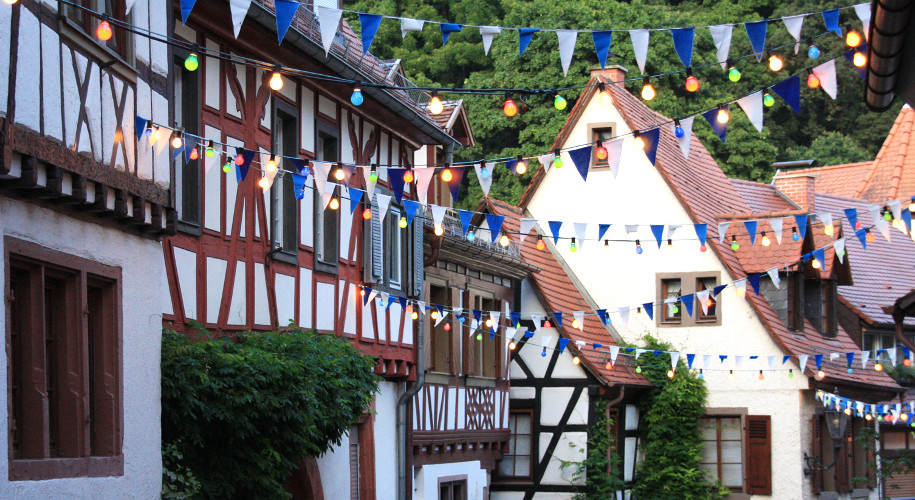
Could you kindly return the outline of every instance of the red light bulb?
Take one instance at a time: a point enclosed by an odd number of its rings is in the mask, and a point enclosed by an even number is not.
[[[362,215],[365,220],[368,220],[372,218],[372,212],[370,208],[365,208],[363,211]]]
[[[194,148],[191,152],[189,156],[191,160],[196,160],[199,158],[199,154],[197,148]]]
[[[807,80],[807,84],[809,88],[816,88],[820,86],[820,80],[815,74],[811,73],[808,77]]]
[[[412,183],[414,179],[414,175],[412,169],[407,169],[403,175],[403,179],[405,183]]]
[[[693,75],[689,75],[686,80],[685,86],[686,90],[693,93],[698,91],[700,87],[700,83],[698,79]]]
[[[240,166],[244,164],[244,159],[241,154],[240,154],[235,157],[235,163]]]
[[[107,41],[111,39],[113,34],[112,28],[107,20],[102,20],[99,24],[96,30],[96,34],[99,39],[103,41]]]
[[[608,152],[607,149],[602,146],[599,146],[596,150],[596,158],[599,160],[606,160],[608,156]]]
[[[542,239],[538,239],[536,245],[537,250],[542,251],[545,249],[545,243]]]
[[[504,114],[508,117],[512,117],[516,115],[518,111],[518,107],[513,100],[509,98],[504,102],[503,110]]]
[[[451,325],[450,323],[446,323],[444,327],[445,332],[446,331],[450,331],[451,329]]]
[[[549,320],[546,320],[543,325],[544,328],[552,328],[552,326]]]

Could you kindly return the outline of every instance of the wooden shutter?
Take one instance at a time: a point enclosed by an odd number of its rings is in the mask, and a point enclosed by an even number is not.
[[[747,416],[746,435],[745,441],[747,449],[746,458],[747,492],[752,494],[771,495],[771,442],[770,415],[756,416]]]
[[[371,209],[374,217],[364,223],[364,257],[363,261],[364,273],[364,281],[367,283],[383,283],[383,228],[380,215],[380,209],[376,199],[373,197],[371,203]]]
[[[822,457],[821,428],[821,419],[819,415],[814,415],[812,418],[812,423],[811,427],[813,436],[811,455]],[[813,488],[815,494],[819,494],[823,488],[823,484],[822,471],[816,469],[813,475]]]
[[[423,220],[419,218],[415,218],[413,223],[412,252],[412,279],[413,295],[417,297],[422,297],[424,289],[423,285],[424,279],[423,229],[424,227]]]

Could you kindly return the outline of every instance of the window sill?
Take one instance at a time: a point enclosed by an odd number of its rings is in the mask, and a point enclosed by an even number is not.
[[[451,382],[451,375],[443,372],[430,372],[425,375],[425,382],[430,384],[447,385]]]
[[[488,387],[495,388],[497,379],[495,378],[467,375],[466,378],[466,387]]]
[[[294,253],[283,250],[280,250],[270,254],[270,259],[276,261],[296,265],[298,264],[298,256]]]
[[[109,65],[104,69],[128,81],[132,86],[136,86],[138,75],[136,68],[119,54],[99,43],[72,21],[65,17],[61,17],[59,27],[62,40],[69,41],[72,45],[84,50],[87,56],[103,65]]]
[[[314,271],[319,272],[336,275],[338,274],[338,266],[335,264],[330,264],[320,261],[316,256],[314,264]]]
[[[183,233],[188,234],[195,236],[202,236],[202,230],[199,224],[178,220],[176,225],[178,231]]]
[[[109,457],[57,458],[49,459],[15,459],[10,461],[9,474],[9,480],[13,481],[58,479],[63,478],[94,477],[109,477],[124,476],[124,460],[123,455]]]

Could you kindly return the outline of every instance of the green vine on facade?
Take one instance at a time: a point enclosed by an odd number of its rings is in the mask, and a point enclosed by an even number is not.
[[[573,483],[579,483],[584,479],[583,491],[575,496],[573,500],[605,500],[614,497],[615,493],[626,488],[618,470],[619,459],[616,449],[616,441],[614,437],[609,431],[613,425],[613,419],[607,414],[608,400],[599,400],[594,407],[594,411],[599,416],[589,430],[586,459],[582,462],[575,464],[563,462],[562,467],[577,466],[577,470],[573,476]]]

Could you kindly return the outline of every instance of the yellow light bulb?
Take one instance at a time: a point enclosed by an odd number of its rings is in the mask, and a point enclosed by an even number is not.
[[[416,320],[417,320],[419,316],[418,312],[416,312],[414,311],[411,315],[411,319]]]
[[[329,203],[329,207],[333,210],[337,210],[339,208],[340,204],[338,199],[336,198],[332,198]]]
[[[771,245],[771,241],[768,236],[764,235],[762,237],[761,243],[762,241],[762,245],[767,247]]]
[[[769,67],[771,71],[777,72],[783,69],[784,64],[781,58],[776,55],[771,55],[769,58]]]
[[[644,150],[645,146],[645,142],[640,136],[636,136],[634,140],[634,147],[639,150]]]
[[[430,113],[434,115],[438,115],[442,113],[444,109],[443,103],[437,94],[433,94],[433,95],[429,103],[429,109]]]
[[[819,269],[821,268],[821,264],[819,260],[817,259],[813,259],[812,266],[815,269]]]
[[[444,232],[444,230],[441,224],[435,225],[433,233],[437,236],[442,236]]]
[[[509,344],[509,350],[515,350],[516,346],[515,342],[513,341],[512,340]]]
[[[849,31],[846,36],[846,44],[851,47],[856,47],[861,44],[861,36],[855,31]]]
[[[278,72],[274,72],[270,79],[269,84],[270,88],[275,91],[280,91],[283,87],[284,83],[282,75]]]
[[[673,370],[668,370],[667,373],[667,377],[672,379],[674,376],[675,375]]]
[[[738,297],[740,297],[744,296],[745,292],[745,288],[736,288],[736,293]]]
[[[488,319],[485,321],[485,325],[488,327],[492,327],[493,323],[492,319]]]
[[[442,181],[446,182],[450,182],[453,178],[453,174],[450,169],[451,168],[446,168],[442,171],[441,175]]]
[[[344,180],[345,176],[345,171],[341,168],[337,168],[334,173],[334,176],[336,180],[340,181]]]
[[[822,380],[825,376],[825,372],[822,370],[818,370],[816,374],[816,378],[819,380]]]
[[[501,237],[499,242],[502,247],[506,247],[508,246],[510,241],[508,237],[506,237],[508,236],[503,234]]]
[[[856,52],[853,57],[853,62],[854,66],[859,67],[859,68],[865,66],[867,62],[867,58],[865,54],[861,52]]]
[[[267,162],[266,167],[266,171],[271,172],[275,172],[277,169],[276,163],[272,160],[271,160]]]
[[[716,120],[717,118],[717,122],[723,124],[728,123],[729,119],[729,115],[728,110],[722,108],[718,110]]]
[[[573,363],[577,365],[578,364],[580,364],[580,358],[578,356],[574,356],[573,359]]]
[[[576,319],[577,320],[573,320],[572,327],[576,329],[580,329],[581,327],[581,326],[580,322]]]
[[[179,135],[175,135],[172,139],[171,142],[171,146],[176,149],[181,147],[183,143],[182,139]]]
[[[269,180],[265,177],[261,177],[258,183],[261,188],[265,190],[269,188]]]
[[[824,231],[825,235],[829,236],[832,235],[834,230],[833,229],[832,225],[828,225],[824,227]]]
[[[600,92],[600,97],[599,95],[600,103],[603,106],[610,106],[612,103],[612,99],[608,92],[605,90]]]
[[[515,170],[518,175],[523,175],[527,170],[527,162],[523,160],[519,160],[516,165]]]
[[[642,98],[647,101],[652,100],[656,96],[656,92],[653,86],[649,83],[643,86],[641,93]]]
[[[9,5],[14,5],[19,0],[4,0],[5,3]]]
[[[432,311],[430,315],[431,318],[434,319],[438,319],[438,312],[436,311]]]

